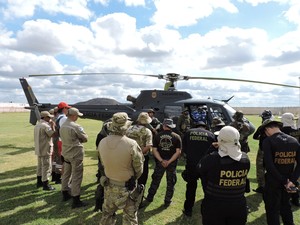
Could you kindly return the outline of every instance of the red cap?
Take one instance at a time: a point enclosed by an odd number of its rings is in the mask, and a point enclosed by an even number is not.
[[[67,108],[71,108],[71,106],[70,106],[65,102],[60,102],[58,105],[58,109]]]

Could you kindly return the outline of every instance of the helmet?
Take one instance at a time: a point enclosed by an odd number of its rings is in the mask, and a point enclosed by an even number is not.
[[[267,119],[270,119],[272,116],[272,112],[269,110],[264,110],[261,115],[263,121]]]

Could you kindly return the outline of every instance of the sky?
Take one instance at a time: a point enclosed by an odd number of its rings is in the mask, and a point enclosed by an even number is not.
[[[0,102],[27,103],[18,78],[26,77],[39,102],[50,103],[65,101],[70,104],[95,98],[111,98],[125,104],[127,95],[137,96],[141,90],[163,89],[165,81],[153,77],[109,74],[110,73],[161,74],[174,73],[194,77],[211,77],[244,79],[295,85],[299,85],[300,79],[300,0],[117,0],[0,0]],[[300,89],[240,82],[218,81],[211,81],[199,79],[193,79],[186,81],[177,81],[177,90],[188,91],[196,99],[214,98],[219,99],[227,99],[234,95],[229,105],[240,107],[247,106],[273,107],[300,106]],[[29,77],[30,74],[83,73],[109,73],[99,76],[82,76]]]

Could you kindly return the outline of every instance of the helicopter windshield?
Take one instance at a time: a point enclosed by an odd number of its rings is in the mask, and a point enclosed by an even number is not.
[[[230,117],[233,118],[231,117],[235,114],[236,110],[235,110],[230,106],[228,104],[224,104],[224,107],[227,111]]]

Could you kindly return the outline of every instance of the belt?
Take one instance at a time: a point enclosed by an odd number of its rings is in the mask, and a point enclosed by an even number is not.
[[[117,181],[110,179],[109,178],[109,183],[117,186],[124,187],[125,187],[126,182]]]

